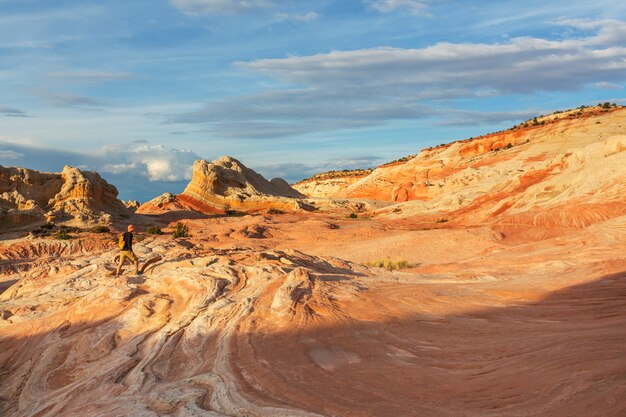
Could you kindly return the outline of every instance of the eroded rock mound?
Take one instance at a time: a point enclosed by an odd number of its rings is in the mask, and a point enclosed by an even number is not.
[[[289,211],[306,209],[307,205],[300,199],[306,197],[289,186],[287,182],[278,178],[269,181],[237,160],[228,156],[223,157],[210,163],[204,160],[199,160],[194,163],[192,179],[182,194],[175,196],[168,194],[158,197],[142,206],[138,212],[142,213],[153,212],[160,210],[167,210],[190,209],[206,213],[214,213],[232,210],[251,211],[258,211],[270,209]]]
[[[23,168],[7,167],[0,167],[0,226],[7,228],[18,227],[33,223],[46,221],[67,222],[80,224],[109,223],[113,217],[130,214],[129,209],[117,198],[118,190],[95,172],[82,171],[66,165],[61,173],[46,173]]]

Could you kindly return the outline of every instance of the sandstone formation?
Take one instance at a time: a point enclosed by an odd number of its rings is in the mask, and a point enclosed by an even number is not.
[[[61,173],[46,173],[22,168],[0,167],[0,226],[4,228],[9,228],[47,221],[77,223],[75,224],[109,223],[113,217],[131,213],[117,197],[117,189],[100,177],[98,173],[83,171],[66,165]]]
[[[122,277],[113,277],[118,251],[111,235],[86,232],[64,241],[33,236],[0,243],[0,416],[94,416],[417,417],[586,416],[623,417],[626,410],[626,234],[626,110],[606,111],[595,108],[546,116],[508,131],[426,150],[413,158],[381,167],[341,191],[375,199],[302,199],[280,181],[264,181],[231,158],[194,165],[194,178],[182,195],[165,194],[142,206],[133,219],[138,238],[134,248],[145,268],[143,275],[133,275],[134,267],[127,264]],[[70,209],[69,199],[56,199],[62,188],[66,195],[85,195],[89,186],[69,185],[63,176],[19,171],[21,182],[0,177],[6,200],[27,212],[44,203]],[[172,225],[175,217],[189,228],[189,237],[143,235],[147,227],[159,222]],[[251,213],[234,216],[207,216],[196,212],[222,212],[226,206]],[[372,267],[381,263],[407,267],[401,271]],[[317,211],[294,210],[295,204],[312,204]]]
[[[288,183],[280,178],[276,178],[269,181],[237,160],[227,155],[210,163],[203,160],[196,161],[193,166],[193,177],[182,194],[175,196],[167,193],[145,204],[139,209],[138,213],[154,213],[163,210],[171,210],[188,209],[206,213],[219,213],[232,210],[250,212],[272,209],[290,211],[309,208],[302,200],[304,195],[290,187]]]
[[[124,205],[130,210],[133,212],[135,212],[140,206],[138,200],[131,200],[125,201],[121,200]]]
[[[325,197],[369,198],[409,204],[391,207],[387,212],[400,217],[415,215],[425,218],[453,220],[467,224],[498,222],[504,224],[529,224],[541,227],[551,222],[560,227],[584,227],[597,221],[624,214],[626,197],[619,191],[626,180],[626,108],[603,109],[587,108],[539,118],[536,125],[529,122],[510,130],[424,150],[412,159],[378,168],[369,175],[341,189],[331,188]],[[315,189],[316,184],[298,184],[300,190]]]
[[[142,260],[162,256],[140,276],[108,277],[116,251],[110,242],[94,237],[69,242],[21,241],[1,246],[2,278],[11,280],[0,298],[0,414],[14,417],[72,415],[125,416],[405,416],[571,416],[588,409],[591,415],[618,417],[624,413],[626,358],[626,257],[626,215],[540,242],[516,243],[492,234],[488,227],[469,230],[406,230],[407,224],[373,220],[356,221],[302,213],[285,214],[281,222],[263,215],[188,221],[194,238],[174,241],[170,236],[148,237],[134,247]],[[424,256],[420,265],[403,273],[367,267],[352,261],[355,242],[371,246],[375,256],[396,256],[405,233],[411,233],[410,243]],[[333,256],[319,254],[332,249]],[[304,247],[307,253],[289,247]]]

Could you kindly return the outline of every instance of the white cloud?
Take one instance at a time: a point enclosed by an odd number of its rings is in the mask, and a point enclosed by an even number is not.
[[[422,14],[426,6],[424,1],[410,0],[364,0],[363,2],[370,8],[382,13],[388,13],[398,11],[405,11],[414,15]]]
[[[131,172],[137,170],[137,163],[116,163],[114,164],[104,164],[101,168],[102,172],[106,172],[114,174],[121,174]]]
[[[270,1],[264,0],[170,0],[173,5],[185,13],[193,15],[223,15],[241,13],[269,7],[273,5]]]
[[[192,151],[169,148],[162,145],[153,145],[145,144],[142,140],[129,145],[109,145],[101,151],[102,160],[110,161],[99,168],[104,172],[115,174],[128,173],[147,177],[151,181],[165,181],[169,182],[187,180],[191,178],[193,162],[200,157]]]
[[[302,14],[296,14],[280,13],[276,15],[276,18],[281,21],[289,21],[293,22],[298,23],[310,22],[318,19],[320,16],[317,12],[309,12]]]
[[[0,150],[0,160],[6,159],[7,160],[15,160],[24,158],[24,154],[13,151],[10,151]]]
[[[599,82],[594,84],[595,87],[603,89],[612,90],[616,90],[621,89],[624,87],[622,85],[614,83],[606,82]]]

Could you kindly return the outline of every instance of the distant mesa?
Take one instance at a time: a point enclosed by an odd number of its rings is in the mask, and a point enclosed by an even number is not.
[[[0,167],[0,228],[14,228],[42,222],[65,222],[76,225],[109,223],[119,216],[127,216],[132,212],[117,198],[118,192],[116,188],[100,177],[98,173],[85,171],[66,165],[61,173],[49,173],[14,167]]]
[[[193,166],[193,176],[183,193],[176,196],[166,193],[142,205],[137,212],[143,214],[149,214],[173,210],[188,209],[205,213],[220,213],[231,210],[249,212],[260,211],[270,209],[289,211],[308,209],[308,205],[301,200],[306,196],[293,189],[284,179],[276,178],[268,181],[261,175],[243,165],[240,161],[228,156],[224,156],[210,163],[204,160],[197,160]]]

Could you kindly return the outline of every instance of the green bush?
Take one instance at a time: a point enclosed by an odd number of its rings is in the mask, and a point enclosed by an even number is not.
[[[96,225],[98,226],[94,226],[91,230],[91,232],[96,233],[110,233],[110,231],[109,227],[102,225]]]
[[[187,237],[189,236],[188,230],[188,226],[181,222],[178,222],[175,227],[174,229],[173,236],[174,238]]]
[[[72,238],[72,236],[68,234],[65,230],[61,230],[56,233],[52,236],[56,239],[63,240],[67,240]]]
[[[146,233],[149,235],[163,235],[163,233],[159,227],[157,226],[151,226],[147,228]]]
[[[351,213],[351,214],[347,216],[347,218],[354,219],[358,218],[358,215],[355,213]]]
[[[388,258],[384,259],[373,261],[367,263],[368,266],[383,268],[390,270],[399,270],[409,268],[412,266],[407,260],[401,260],[397,261]]]

